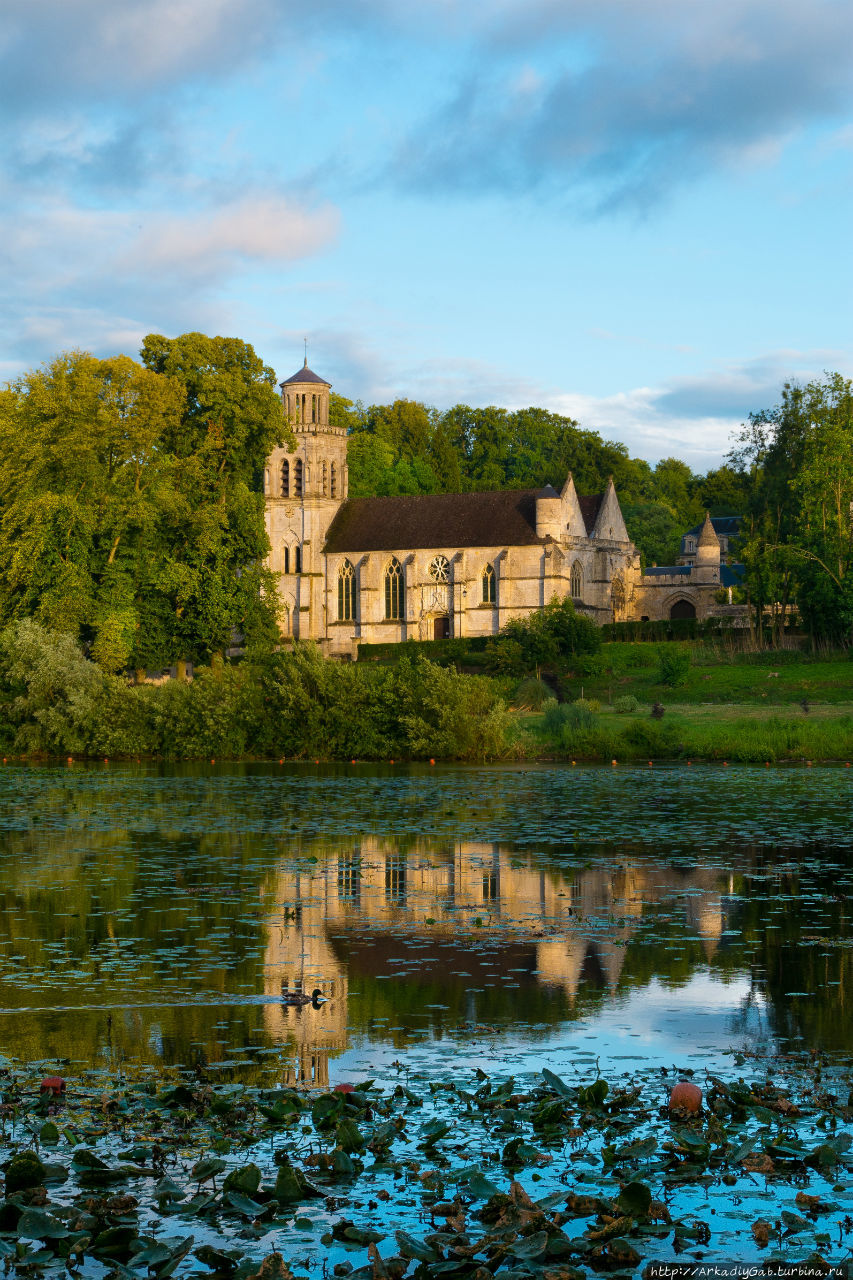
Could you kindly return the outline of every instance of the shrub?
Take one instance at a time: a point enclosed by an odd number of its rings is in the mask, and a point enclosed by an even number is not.
[[[691,662],[691,657],[689,649],[672,646],[661,646],[658,651],[659,664],[658,677],[658,683],[671,687],[679,687],[687,683]]]
[[[579,698],[572,704],[579,712],[590,713],[594,715],[599,713],[601,709],[601,705],[599,699],[593,699]]]
[[[552,691],[545,681],[532,677],[523,680],[516,690],[514,700],[515,706],[522,709],[539,710],[545,702],[553,697]]]
[[[632,713],[637,711],[640,705],[636,697],[632,695],[624,695],[615,699],[613,705],[616,712],[622,714]]]

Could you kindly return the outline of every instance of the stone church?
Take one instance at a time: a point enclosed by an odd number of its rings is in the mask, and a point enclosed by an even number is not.
[[[527,616],[555,597],[570,596],[578,609],[600,623],[642,618],[703,617],[716,612],[722,580],[720,542],[708,517],[700,529],[692,564],[642,570],[638,553],[627,532],[612,479],[603,494],[578,496],[571,474],[558,493],[551,485],[539,489],[349,499],[346,431],[329,423],[330,384],[305,366],[280,385],[284,412],[296,438],[295,449],[275,448],[265,470],[266,525],[271,548],[270,565],[278,579],[284,634],[317,641],[329,655],[355,656],[357,644],[495,635],[509,619]]]

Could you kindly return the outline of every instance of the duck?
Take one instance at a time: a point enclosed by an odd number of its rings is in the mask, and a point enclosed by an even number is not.
[[[311,995],[304,992],[282,992],[281,1002],[284,1006],[293,1007],[303,1007],[310,1004],[315,1008],[319,1008],[326,1000],[320,988],[315,988]]]

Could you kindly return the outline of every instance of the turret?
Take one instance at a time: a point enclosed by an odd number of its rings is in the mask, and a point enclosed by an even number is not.
[[[720,572],[721,550],[719,540],[712,523],[709,512],[707,512],[700,532],[695,559],[691,574],[692,581],[703,584],[720,583]]]

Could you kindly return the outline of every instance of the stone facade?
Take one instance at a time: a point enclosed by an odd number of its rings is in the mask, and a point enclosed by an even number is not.
[[[396,642],[496,634],[509,619],[528,616],[556,597],[571,596],[577,608],[600,623],[642,618],[703,617],[716,610],[721,581],[720,546],[709,519],[701,528],[695,564],[641,571],[639,554],[628,536],[612,479],[603,494],[579,497],[570,474],[559,493],[553,488],[499,492],[348,499],[346,431],[329,425],[329,384],[311,371],[305,367],[281,385],[283,410],[297,438],[294,449],[275,448],[268,461],[264,478],[271,567],[278,576],[285,636],[318,641],[330,655],[352,656],[359,642]]]

